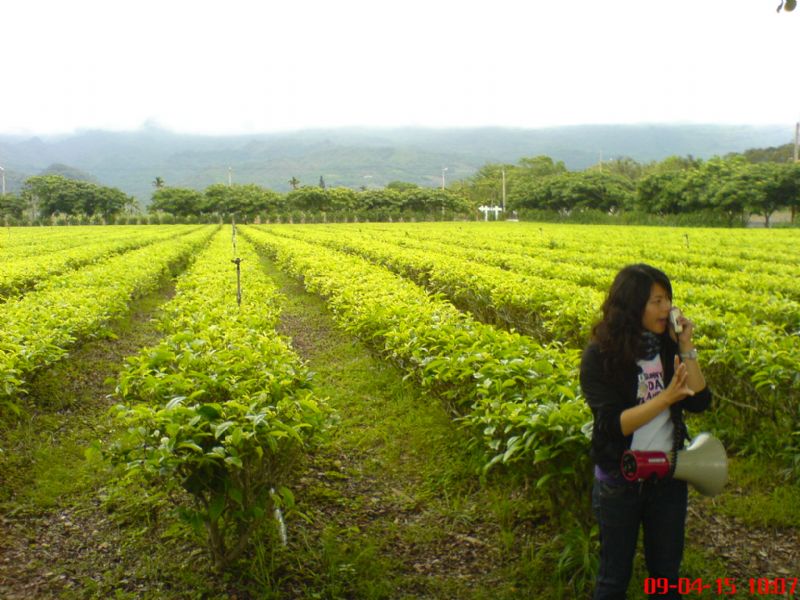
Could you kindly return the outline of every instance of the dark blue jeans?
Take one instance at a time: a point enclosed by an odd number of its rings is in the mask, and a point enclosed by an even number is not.
[[[645,561],[651,578],[667,578],[675,587],[666,595],[650,596],[654,598],[681,598],[677,591],[679,572],[684,546],[684,534],[687,509],[687,483],[669,478],[658,481],[612,484],[595,479],[592,494],[592,507],[600,528],[601,557],[593,600],[624,600],[631,576],[639,529],[641,524],[644,534]]]

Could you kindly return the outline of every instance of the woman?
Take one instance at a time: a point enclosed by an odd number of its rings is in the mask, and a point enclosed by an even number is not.
[[[651,577],[670,579],[670,594],[658,598],[680,598],[677,587],[684,544],[684,530],[687,507],[687,483],[671,478],[628,483],[620,473],[621,454],[627,449],[672,452],[682,448],[687,437],[682,411],[701,412],[709,406],[711,395],[697,361],[697,353],[692,340],[694,324],[683,316],[678,318],[680,333],[676,334],[668,316],[672,307],[672,287],[663,271],[644,264],[626,266],[617,274],[602,308],[603,318],[593,329],[592,340],[584,352],[580,375],[581,386],[594,417],[591,451],[596,470],[592,496],[593,511],[599,523],[601,547],[600,564],[594,599],[624,599],[630,578],[639,528],[643,528],[646,565]]]

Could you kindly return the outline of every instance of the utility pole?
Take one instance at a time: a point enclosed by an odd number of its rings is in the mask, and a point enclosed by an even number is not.
[[[232,184],[232,169],[229,165],[228,172],[228,186],[229,188]]]
[[[797,122],[796,125],[795,135],[794,152],[794,164],[800,163],[800,122]],[[796,214],[797,207],[794,205],[792,205],[791,210],[791,222],[794,223]]]
[[[505,215],[506,207],[506,184],[505,169],[503,168],[501,169],[502,179],[502,206],[503,212]]]
[[[441,188],[443,192],[445,189],[445,173],[448,169],[448,167],[443,167],[441,170]],[[445,203],[444,196],[442,199],[441,213],[442,215],[442,220],[444,220],[445,210],[444,201]]]

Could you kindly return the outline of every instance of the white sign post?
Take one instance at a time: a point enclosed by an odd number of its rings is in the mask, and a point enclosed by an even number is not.
[[[493,212],[494,214],[494,220],[498,220],[498,214],[504,210],[498,206],[487,206],[483,205],[477,208],[484,214],[484,220],[488,222],[488,213]]]

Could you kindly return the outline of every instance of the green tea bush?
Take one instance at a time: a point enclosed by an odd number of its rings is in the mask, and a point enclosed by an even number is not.
[[[205,530],[208,550],[218,569],[225,569],[243,553],[254,534],[276,508],[293,501],[286,484],[296,459],[323,426],[326,419],[322,404],[311,394],[309,372],[274,329],[278,316],[275,288],[259,268],[258,258],[246,242],[239,240],[236,247],[242,262],[243,300],[240,307],[236,301],[236,275],[231,260],[230,232],[225,228],[214,238],[212,247],[199,255],[192,269],[179,280],[176,297],[166,305],[162,325],[168,336],[159,344],[130,359],[118,382],[116,394],[121,401],[113,411],[124,431],[108,451],[114,462],[123,467],[126,477],[141,476],[152,485],[167,490],[176,503],[178,515],[199,532]]]

